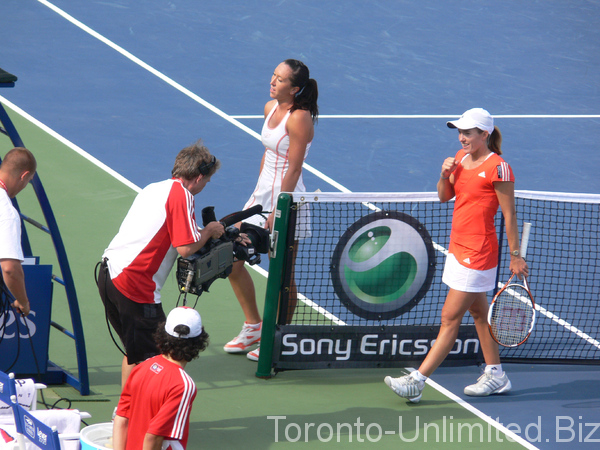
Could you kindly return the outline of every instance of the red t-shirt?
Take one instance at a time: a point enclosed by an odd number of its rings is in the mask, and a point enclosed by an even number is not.
[[[131,450],[142,449],[144,437],[147,433],[178,441],[186,449],[189,431],[189,418],[193,401],[196,395],[196,387],[191,377],[178,365],[159,355],[147,360],[135,367],[129,376],[119,400],[116,414],[129,419],[126,449]]]
[[[454,189],[456,198],[454,208],[449,250],[463,266],[478,270],[488,270],[497,266],[498,258],[498,243],[494,221],[499,204],[494,185],[495,182],[514,182],[514,175],[509,165],[497,153],[493,153],[478,167],[467,170],[460,163],[453,173],[454,177]],[[467,153],[460,149],[455,158],[456,160],[462,162]]]

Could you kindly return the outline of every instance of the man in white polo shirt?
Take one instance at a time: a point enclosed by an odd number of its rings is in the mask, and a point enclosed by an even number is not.
[[[15,299],[12,305],[18,312],[28,316],[30,309],[30,305],[26,290],[24,274],[21,264],[24,260],[21,244],[21,219],[18,211],[14,208],[11,199],[24,189],[34,176],[37,168],[37,161],[31,152],[25,148],[17,147],[9,151],[4,158],[0,167],[0,264],[3,282]]]

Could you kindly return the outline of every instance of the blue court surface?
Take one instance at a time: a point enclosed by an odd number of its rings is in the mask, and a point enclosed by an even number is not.
[[[263,149],[258,139],[272,71],[286,57],[303,60],[318,83],[320,117],[304,173],[307,190],[367,192],[434,192],[443,160],[460,149],[455,130],[447,129],[446,122],[472,107],[484,107],[493,114],[503,135],[503,155],[516,172],[516,189],[576,193],[600,193],[600,3],[596,1],[491,1],[483,0],[297,1],[115,0],[109,1],[39,0],[2,0],[0,7],[0,67],[20,77],[15,88],[0,91],[1,96],[139,187],[168,177],[177,151],[201,137],[223,166],[197,200],[200,209],[209,198],[219,217],[241,209],[255,185]],[[526,426],[541,423],[544,438],[532,443],[539,448],[598,448],[600,429],[600,370],[595,366],[538,366],[510,364],[509,369],[515,390],[510,396],[467,401],[490,417]],[[462,398],[465,375],[476,375],[479,368],[440,368],[434,380]]]

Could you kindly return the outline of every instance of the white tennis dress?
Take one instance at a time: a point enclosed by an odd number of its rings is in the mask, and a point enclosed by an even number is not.
[[[291,113],[289,111],[275,128],[269,127],[269,121],[279,105],[277,103],[269,113],[264,122],[261,134],[261,140],[266,149],[263,167],[254,191],[245,205],[244,210],[258,204],[262,205],[264,211],[271,212],[276,206],[277,198],[281,191],[282,181],[289,167],[289,136],[286,125]],[[308,208],[302,207],[298,213],[296,232],[296,238],[304,238],[310,236],[310,217]],[[267,219],[259,215],[255,215],[244,221],[263,227]],[[294,192],[305,192],[306,190],[301,172]],[[311,145],[310,141],[306,147],[303,161],[307,156]]]

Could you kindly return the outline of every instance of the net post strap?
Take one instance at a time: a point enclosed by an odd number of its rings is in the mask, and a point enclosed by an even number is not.
[[[278,198],[273,231],[274,235],[280,237],[275,241],[274,254],[269,261],[270,269],[267,284],[263,317],[263,323],[261,335],[261,347],[257,369],[256,373],[256,377],[263,378],[271,377],[272,357],[279,299],[283,278],[285,264],[287,256],[286,247],[286,234],[288,227],[290,208],[292,202],[292,198],[289,194],[281,193]]]

